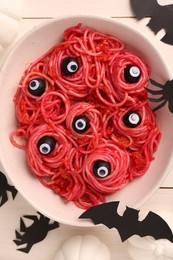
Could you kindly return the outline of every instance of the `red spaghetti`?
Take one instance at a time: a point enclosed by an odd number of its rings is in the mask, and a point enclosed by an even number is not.
[[[114,36],[108,35],[79,25],[67,29],[64,33],[64,40],[54,46],[39,58],[29,65],[19,83],[14,99],[14,103],[19,126],[11,134],[10,138],[13,145],[25,150],[28,164],[34,175],[38,177],[41,183],[52,190],[68,202],[73,201],[76,206],[85,209],[104,201],[106,196],[123,188],[129,181],[146,173],[153,159],[153,155],[158,147],[161,136],[157,126],[155,116],[149,107],[147,95],[145,88],[148,83],[150,71],[146,63],[135,54],[127,50],[125,44]],[[21,137],[21,144],[16,140]]]

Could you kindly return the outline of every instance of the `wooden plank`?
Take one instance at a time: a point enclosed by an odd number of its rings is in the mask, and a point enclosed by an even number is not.
[[[167,211],[172,213],[173,215],[173,189],[159,189],[153,194],[154,195],[150,197],[148,201],[141,206],[141,209],[146,212],[150,210],[157,211],[157,212],[162,211]]]
[[[95,0],[97,1],[89,0],[62,0],[64,1],[58,0],[51,0],[47,1],[37,0],[38,1],[32,0],[24,0],[24,16],[22,17],[54,17],[62,15],[83,14],[92,14],[108,16],[118,16],[116,17],[125,16],[132,16],[132,12],[130,6],[130,4],[128,0],[106,0],[108,1],[102,0]]]
[[[7,260],[15,259],[18,260],[29,259],[27,260],[36,259],[41,259],[43,260],[52,259],[55,253],[63,242],[68,238],[74,235],[79,235],[90,234],[96,236],[102,240],[108,247],[111,253],[111,260],[131,260],[127,252],[126,243],[122,243],[116,229],[109,229],[105,226],[101,226],[86,228],[75,227],[61,224],[59,228],[51,231],[45,239],[39,243],[35,244],[29,254],[26,256],[17,250],[17,246],[13,242],[12,240],[15,239],[15,235],[14,230],[19,228],[20,218],[24,215],[36,215],[36,210],[31,206],[18,194],[13,202],[9,195],[9,200],[7,204],[1,208],[0,220],[1,242],[0,259]],[[158,190],[144,205],[140,207],[140,211],[139,215],[141,220],[147,215],[149,211],[155,212],[161,216],[164,217],[164,212],[170,216],[170,222],[173,215],[173,190]],[[31,223],[24,218],[24,222],[29,226]]]
[[[96,1],[90,0],[62,0],[51,0],[47,1],[37,0],[24,0],[24,13],[23,17],[55,17],[60,15],[85,14],[91,14],[107,16],[112,17],[130,17],[134,16],[133,12],[132,12],[130,4],[130,0],[106,0],[108,1],[102,0],[94,0]],[[173,3],[173,0],[159,0],[158,2],[163,5]]]

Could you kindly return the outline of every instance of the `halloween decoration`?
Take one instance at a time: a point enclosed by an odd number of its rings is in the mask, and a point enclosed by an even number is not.
[[[16,196],[18,191],[16,189],[13,185],[12,187],[10,184],[9,185],[6,177],[0,170],[0,196],[1,200],[0,203],[0,207],[5,203],[7,202],[8,198],[7,193],[8,191],[11,192],[13,200],[14,200]]]
[[[18,250],[27,253],[29,252],[33,245],[43,240],[47,235],[49,231],[59,227],[59,223],[56,222],[50,223],[50,219],[46,217],[38,212],[39,216],[40,215],[39,219],[37,215],[26,215],[22,217],[32,220],[33,220],[33,224],[31,226],[27,227],[26,226],[22,218],[21,217],[20,224],[20,231],[19,233],[16,229],[16,238],[14,241],[17,246],[19,246],[25,244],[26,244],[26,247],[16,249]]]
[[[119,204],[118,200],[114,202],[111,202],[95,206],[89,209],[82,214],[79,218],[88,218],[92,220],[94,224],[103,224],[110,228],[116,228],[118,231],[122,241],[124,241],[136,234],[142,237],[151,236],[157,239],[165,238],[172,242],[173,242],[173,235],[171,230],[166,222],[159,216],[153,212],[150,211],[146,217],[141,221],[138,220],[139,211],[128,206],[121,217],[117,212],[117,209]]]
[[[142,238],[136,235],[132,237],[127,241],[127,249],[130,255],[133,260],[158,260],[169,260],[173,259],[173,243],[170,242],[170,241],[163,239],[156,240],[153,238],[149,236]]]
[[[151,236],[147,236],[142,238],[136,235],[134,235],[126,241],[126,247],[132,259],[137,260],[141,259],[142,260],[169,260],[173,259],[173,243],[166,239],[162,239],[156,240],[152,237]],[[171,212],[167,211],[157,211],[159,212],[155,212],[162,217],[169,225],[172,230],[173,230],[173,226],[172,219],[173,216]]]
[[[8,0],[4,1],[0,1],[0,22],[1,26],[0,35],[0,49],[4,49],[7,46],[13,41],[16,36],[18,32],[20,27],[20,23],[22,10],[23,0],[16,0],[14,1]]]
[[[110,260],[110,253],[106,245],[103,243],[96,237],[92,235],[76,235],[78,236],[69,237],[71,238],[67,239],[59,249],[55,255],[53,259],[54,260],[88,260],[86,259],[93,260],[97,260],[95,259],[104,260]]]
[[[158,4],[157,0],[144,0],[146,1],[140,0],[131,0],[131,5],[134,12],[136,16],[139,20],[149,16],[152,17],[147,25],[156,35],[161,29],[165,29],[166,33],[164,37],[160,40],[162,41],[168,44],[169,44],[173,45],[173,27],[172,29],[173,18],[172,14],[173,10],[173,4],[162,6]]]
[[[147,88],[146,89],[150,94],[155,95],[159,95],[159,97],[157,98],[153,98],[149,97],[148,99],[152,102],[157,102],[155,103],[161,102],[160,104],[153,109],[153,111],[156,111],[161,108],[167,103],[168,103],[168,108],[171,113],[173,113],[173,80],[169,81],[169,80],[163,85],[151,79],[150,78],[150,82],[155,86],[161,90],[154,90]]]

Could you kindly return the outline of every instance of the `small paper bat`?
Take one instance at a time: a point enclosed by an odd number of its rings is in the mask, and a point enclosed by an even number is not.
[[[32,220],[33,220],[33,222],[31,226],[27,227],[26,226],[22,218],[20,220],[20,232],[16,231],[18,230],[15,231],[16,235],[16,239],[12,241],[18,246],[23,245],[25,244],[26,246],[22,248],[20,248],[16,249],[27,254],[31,249],[33,245],[45,239],[49,231],[55,229],[59,227],[59,223],[54,221],[53,223],[50,223],[50,219],[38,212],[38,213],[40,216],[39,217],[35,215],[26,215],[23,217]]]
[[[139,235],[140,237],[151,236],[157,239],[167,239],[173,243],[173,235],[171,230],[169,226],[160,216],[155,213],[150,211],[146,217],[141,221],[138,220],[139,215],[139,211],[128,206],[121,217],[117,212],[117,209],[119,204],[118,200],[114,202],[111,202],[98,205],[91,208],[85,211],[79,218],[81,219],[88,218],[92,220],[94,224],[103,224],[109,228],[116,228],[121,238],[122,242],[134,235]]]
[[[172,27],[173,21],[173,4],[167,5],[162,6],[158,4],[157,0],[131,0],[131,6],[136,16],[139,20],[149,16],[150,17],[152,17],[147,25],[156,35],[161,29],[165,29],[166,33],[162,39],[160,40],[162,41],[168,44],[169,44],[173,45],[173,25]]]

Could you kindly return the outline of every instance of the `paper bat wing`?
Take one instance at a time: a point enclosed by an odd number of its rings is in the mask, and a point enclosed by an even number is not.
[[[167,5],[159,5],[159,3],[155,0],[131,0],[131,5],[132,9],[136,16],[139,20],[145,17],[152,17],[147,25],[156,35],[161,29],[164,29],[166,33],[164,37],[160,40],[162,41],[168,44],[169,44],[173,45],[173,26],[172,28],[173,20],[173,4]]]
[[[152,17],[153,13],[155,12],[156,8],[160,7],[159,6],[157,2],[157,0],[131,0],[131,6],[136,16],[139,20],[145,17],[149,17],[148,16]]]
[[[164,221],[165,220],[155,213],[150,211],[144,220],[140,222],[139,220],[139,223],[138,230],[136,234],[142,237],[147,236],[151,236],[155,238],[156,240],[159,239],[167,239],[172,242],[173,242],[173,235],[169,225]]]
[[[91,208],[85,211],[79,218],[81,219],[88,218],[92,220],[94,224],[103,224],[107,226],[108,228],[112,228],[115,227],[116,223],[119,223],[121,219],[121,218],[117,212],[117,207],[118,209],[119,202],[115,201],[117,202],[111,202],[103,204],[98,205]]]
[[[172,44],[173,46],[173,28],[170,28],[170,26],[167,26],[167,28],[164,28],[166,32],[166,33],[162,39],[160,40],[163,42],[167,44]],[[171,26],[173,23],[173,15],[172,17],[172,21]]]

